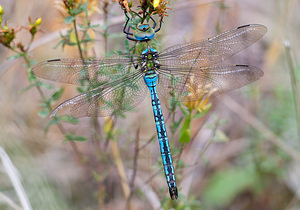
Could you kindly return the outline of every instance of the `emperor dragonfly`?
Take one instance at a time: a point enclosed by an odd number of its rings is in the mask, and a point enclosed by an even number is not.
[[[40,78],[72,84],[81,84],[82,79],[89,78],[97,87],[87,92],[74,97],[62,103],[55,108],[51,115],[66,114],[75,117],[93,116],[97,113],[102,116],[106,116],[130,110],[140,103],[145,96],[148,87],[150,91],[151,99],[164,170],[171,198],[177,199],[178,195],[174,169],[166,130],[157,90],[160,95],[168,98],[172,96],[181,101],[196,101],[208,96],[212,97],[244,86],[262,77],[263,73],[259,68],[247,65],[216,65],[228,58],[251,45],[263,36],[267,30],[265,26],[256,24],[242,26],[202,41],[197,41],[173,46],[159,52],[147,43],[147,48],[142,51],[140,55],[131,54],[95,59],[56,59],[44,61],[33,68],[33,73]],[[146,37],[152,37],[149,33]]]

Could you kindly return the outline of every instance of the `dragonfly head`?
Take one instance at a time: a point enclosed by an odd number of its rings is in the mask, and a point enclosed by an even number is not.
[[[147,24],[140,24],[142,23],[138,24],[136,29],[133,34],[134,38],[139,41],[145,41],[153,39],[155,35],[155,30]]]

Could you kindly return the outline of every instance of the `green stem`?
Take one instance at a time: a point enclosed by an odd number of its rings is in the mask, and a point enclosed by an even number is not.
[[[82,50],[79,38],[77,27],[76,18],[73,20],[74,33],[75,33],[76,42],[79,52],[80,57],[82,60],[83,62],[84,60],[83,52]]]

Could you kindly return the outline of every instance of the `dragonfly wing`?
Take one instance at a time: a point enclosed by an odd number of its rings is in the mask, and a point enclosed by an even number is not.
[[[96,59],[89,59],[83,60],[76,58],[55,59],[42,62],[36,65],[33,69],[33,73],[37,76],[44,79],[60,82],[78,85],[82,85],[83,80],[88,80],[93,81],[97,84],[101,84],[105,83],[110,80],[116,78],[120,78],[120,75],[123,75],[132,71],[135,69],[133,65],[136,61],[136,58],[133,56],[114,56],[112,57]]]
[[[253,66],[243,65],[224,65],[222,66],[218,66],[200,67],[191,69],[191,67],[179,67],[181,66],[163,67],[163,65],[159,71],[159,77],[158,90],[160,94],[164,97],[170,98],[173,95],[177,100],[182,101],[198,101],[208,97],[212,97],[244,86],[250,83],[255,81],[263,76],[263,71],[258,68]]]
[[[62,115],[70,115],[77,118],[87,116],[93,116],[97,114],[97,112],[99,116],[108,116],[114,113],[121,112],[129,111],[141,102],[146,94],[147,88],[142,78],[142,74],[139,72],[127,75],[118,80],[105,84],[87,92],[79,95],[64,102],[55,108],[51,115],[52,116],[57,114]]]
[[[193,42],[174,46],[166,49],[160,53],[159,60],[162,65],[173,65],[196,66],[206,66],[214,64],[219,63],[251,45],[262,37],[266,33],[267,29],[265,26],[256,24],[241,26],[235,29],[228,31],[216,36],[209,38],[206,40]]]

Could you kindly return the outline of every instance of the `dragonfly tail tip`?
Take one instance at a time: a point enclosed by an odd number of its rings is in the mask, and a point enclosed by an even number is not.
[[[169,188],[169,190],[170,196],[172,200],[176,200],[178,197],[178,191],[176,186],[174,187]]]

